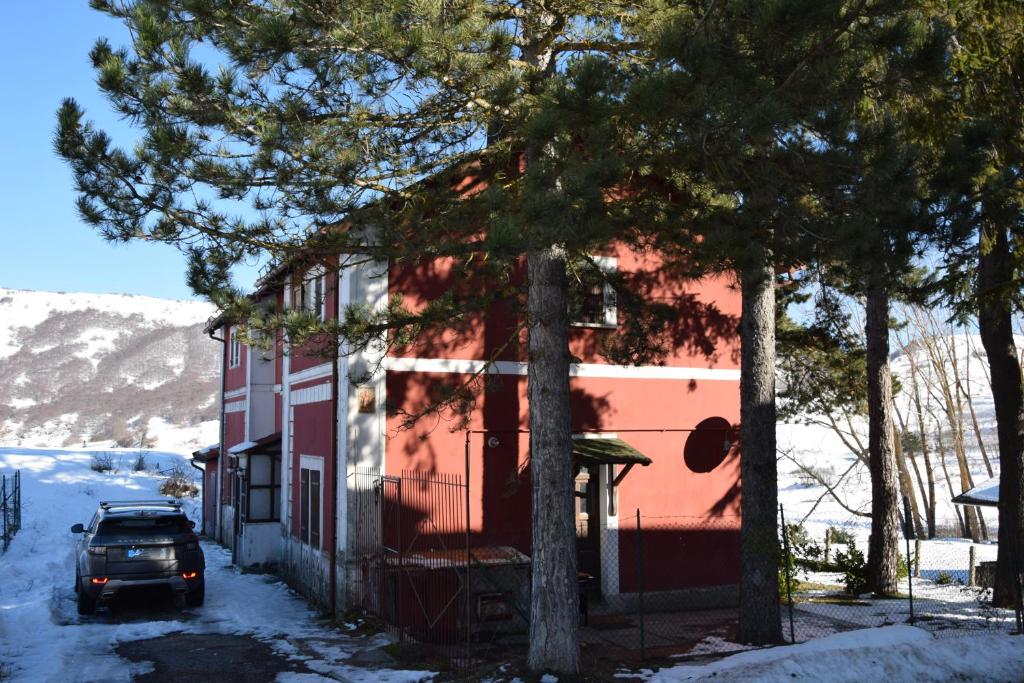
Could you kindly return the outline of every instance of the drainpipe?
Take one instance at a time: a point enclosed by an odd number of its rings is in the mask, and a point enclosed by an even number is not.
[[[338,368],[340,343],[335,340],[332,358],[332,379],[331,383],[332,401],[331,435],[332,469],[333,482],[331,488],[332,513],[333,517],[331,556],[329,578],[330,602],[330,614],[335,618],[337,614],[337,560],[339,515],[338,514],[339,461],[338,442],[339,380],[339,372]],[[340,265],[334,274],[335,307],[337,316],[341,290]]]
[[[225,428],[225,406],[224,399],[226,391],[226,364],[225,359],[227,351],[226,337],[217,337],[211,329],[207,335],[213,340],[218,341],[222,344],[221,361],[221,396],[217,474],[218,490],[214,492],[214,531],[213,535],[216,540],[220,541],[221,512],[223,481],[223,466],[226,456],[224,452],[224,444],[226,435]]]

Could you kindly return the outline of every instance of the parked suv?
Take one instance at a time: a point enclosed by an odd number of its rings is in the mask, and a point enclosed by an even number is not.
[[[81,615],[94,613],[98,601],[110,601],[121,589],[138,586],[167,586],[177,596],[183,596],[185,603],[193,607],[202,605],[205,591],[204,581],[205,559],[194,530],[195,523],[189,520],[181,509],[181,503],[173,500],[102,501],[88,526],[76,523],[70,530],[78,536],[75,543],[76,574],[75,589],[78,595],[78,611]]]

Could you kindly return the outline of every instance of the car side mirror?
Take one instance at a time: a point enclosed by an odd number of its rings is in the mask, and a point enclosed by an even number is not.
[[[76,534],[83,533],[85,530],[83,524],[78,523],[71,526],[71,532]]]
[[[189,524],[192,529],[194,529],[196,526],[196,522],[192,520],[189,520]]]

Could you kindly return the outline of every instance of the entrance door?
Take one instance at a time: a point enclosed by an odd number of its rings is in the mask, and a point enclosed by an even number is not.
[[[577,544],[578,571],[596,579],[600,578],[601,559],[600,548],[599,476],[597,466],[581,468],[575,479],[575,517]],[[600,585],[600,581],[593,581],[595,585]]]

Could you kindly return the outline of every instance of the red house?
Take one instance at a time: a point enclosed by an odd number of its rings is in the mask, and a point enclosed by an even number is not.
[[[513,620],[511,607],[527,590],[531,549],[527,365],[522,344],[506,344],[519,323],[514,308],[498,305],[446,332],[399,349],[382,344],[351,353],[327,354],[313,342],[294,349],[279,337],[271,353],[241,344],[237,324],[218,318],[207,331],[224,345],[222,446],[195,453],[205,467],[206,531],[231,547],[240,566],[270,565],[322,607],[335,611],[361,605],[409,622],[412,603],[433,629],[446,622]],[[590,612],[629,606],[638,592],[636,529],[643,527],[644,591],[665,597],[699,595],[709,603],[734,602],[739,575],[739,459],[733,430],[739,419],[738,292],[726,279],[681,280],[666,273],[657,256],[613,245],[593,259],[602,269],[615,270],[643,296],[672,303],[684,312],[660,365],[611,365],[598,353],[609,336],[619,334],[624,319],[609,286],[582,290],[570,332],[573,428],[575,432],[576,512],[578,562]],[[336,269],[282,267],[263,280],[254,297],[284,308],[303,307],[323,317],[340,317],[351,303],[382,308],[394,294],[416,309],[454,285],[450,262],[439,260],[410,265],[359,262],[347,265]],[[410,425],[408,418],[435,403],[443,389],[467,385],[458,406],[428,413]],[[429,616],[430,601],[458,613],[446,621]],[[482,568],[500,566],[508,570],[504,578],[490,578]],[[471,581],[459,572],[480,570]],[[445,592],[464,592],[455,602]]]

